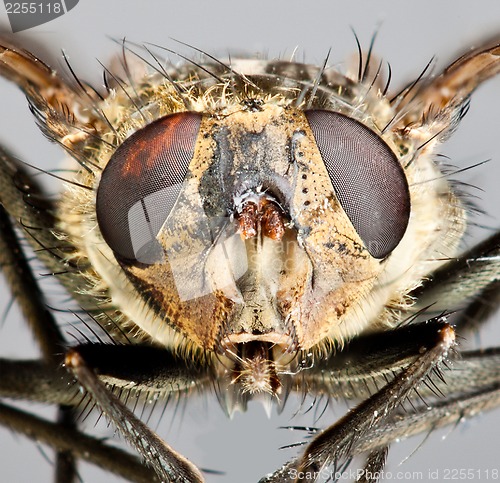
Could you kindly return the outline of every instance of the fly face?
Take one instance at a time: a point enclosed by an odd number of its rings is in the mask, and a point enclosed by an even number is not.
[[[259,70],[269,67],[241,60],[239,77],[229,70],[213,79],[200,78],[177,79],[177,91],[167,90],[161,98],[143,99],[148,93],[136,92],[144,108],[127,99],[127,123],[118,124],[116,137],[122,141],[112,153],[108,148],[98,154],[92,174],[82,170],[80,183],[93,187],[83,204],[79,192],[64,201],[62,214],[82,205],[90,207],[71,226],[63,222],[62,231],[72,233],[86,258],[107,284],[113,304],[155,341],[178,350],[184,346],[225,355],[225,347],[254,342],[273,345],[274,357],[320,346],[340,344],[376,322],[390,323],[395,308],[409,303],[403,299],[447,243],[449,253],[458,240],[439,236],[451,216],[455,224],[462,213],[446,182],[430,182],[422,189],[418,181],[438,173],[425,150],[419,150],[415,140],[395,128],[383,130],[397,111],[370,89],[337,75],[327,80],[319,78],[311,88],[309,80],[287,78],[287,87],[270,93],[269,88],[288,66],[276,65],[273,75]],[[124,109],[124,95],[106,101],[103,111],[114,113]],[[368,119],[368,107],[381,115]],[[153,111],[157,119],[149,123]],[[424,200],[428,210],[422,214]]]
[[[306,114],[293,106],[263,103],[255,113],[237,105],[209,115],[180,113],[164,117],[159,123],[165,125],[156,133],[158,121],[138,131],[118,149],[104,169],[97,191],[97,212],[99,225],[127,277],[153,310],[157,320],[145,321],[144,329],[162,343],[170,346],[171,334],[159,328],[163,325],[181,332],[203,349],[214,350],[222,345],[260,341],[279,345],[286,351],[308,349],[326,337],[336,334],[350,308],[362,303],[363,293],[370,292],[382,266],[369,252],[370,245],[379,259],[392,250],[393,239],[380,252],[378,245],[385,242],[386,231],[401,238],[406,228],[409,211],[409,195],[404,173],[392,152],[381,140],[372,152],[358,154],[354,147],[346,168],[333,159],[331,171],[340,170],[339,192],[346,184],[355,185],[358,176],[370,177],[370,186],[385,198],[375,210],[389,212],[390,227],[363,219],[369,194],[359,192],[359,201],[344,200],[360,230],[379,229],[378,240],[364,242],[354,228],[335,193]],[[308,114],[313,119],[327,116],[326,135],[342,137],[341,142],[349,143],[361,135],[375,138],[373,133],[346,117],[336,117],[325,111],[310,110]],[[192,146],[179,157],[185,164],[177,184],[171,182],[170,165],[176,160],[177,144],[171,153],[170,131],[178,130],[182,133],[171,137],[188,137]],[[115,205],[117,192],[131,194],[119,211]],[[348,172],[350,161],[359,165],[360,174]],[[344,128],[343,123],[352,124],[362,133]],[[161,146],[159,152],[151,152],[155,142]],[[145,139],[146,150],[135,138]],[[333,131],[340,124],[339,134]]]
[[[472,401],[477,382],[471,368],[447,379],[447,387],[440,385],[438,366],[454,346],[455,335],[444,316],[429,317],[429,324],[400,324],[432,306],[435,311],[450,310],[466,299],[476,302],[486,291],[498,291],[498,234],[461,256],[457,248],[465,228],[466,212],[433,155],[437,146],[454,128],[466,110],[472,90],[500,69],[498,45],[466,54],[436,78],[419,79],[391,99],[379,73],[362,64],[357,76],[290,62],[239,60],[229,66],[214,60],[167,70],[153,53],[149,59],[125,44],[135,62],[123,60],[122,73],[106,70],[107,95],[100,95],[78,80],[75,88],[28,53],[11,47],[2,47],[0,71],[24,90],[43,130],[74,157],[79,168],[58,203],[53,205],[7,154],[2,157],[2,205],[29,231],[36,226],[36,236],[28,237],[52,272],[56,273],[84,310],[97,321],[116,344],[81,344],[66,353],[65,362],[77,381],[144,458],[150,462],[159,478],[168,481],[202,481],[201,472],[144,426],[102,383],[123,390],[169,397],[173,393],[214,387],[229,413],[260,393],[283,403],[292,390],[336,397],[367,397],[360,406],[312,440],[303,453],[265,481],[296,481],[296,474],[314,474],[318,468],[334,466],[360,452],[371,451],[366,467],[382,467],[389,442],[399,437],[391,425],[400,417],[399,406],[431,374],[436,374],[430,398],[445,392],[446,417],[422,407],[423,430],[463,414],[455,396],[473,412],[480,404]],[[56,371],[60,351],[53,349],[46,355],[54,370],[48,398],[63,406],[76,404],[67,389],[77,383]],[[500,379],[490,364],[484,386]],[[379,442],[373,435],[383,422],[385,428]],[[18,393],[6,382],[6,395]],[[492,405],[500,397],[486,392]],[[485,259],[489,270],[478,267]],[[453,289],[459,279],[461,292]]]

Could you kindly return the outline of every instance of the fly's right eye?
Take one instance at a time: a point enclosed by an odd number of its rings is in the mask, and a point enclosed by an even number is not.
[[[155,238],[169,215],[178,197],[190,163],[193,157],[202,117],[200,113],[184,112],[166,116],[148,125],[131,135],[114,153],[103,171],[102,176],[97,192],[96,206],[97,220],[103,237],[116,256],[123,261],[138,261],[144,263],[153,263],[158,260],[159,245]]]

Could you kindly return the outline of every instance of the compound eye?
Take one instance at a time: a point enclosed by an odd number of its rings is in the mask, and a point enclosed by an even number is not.
[[[193,157],[201,121],[201,114],[184,112],[166,116],[146,126],[133,134],[117,148],[103,171],[101,180],[97,191],[96,208],[97,220],[102,234],[106,242],[120,260],[137,261],[144,263],[153,263],[161,257],[161,249],[155,238],[169,215],[178,197],[190,163]]]
[[[333,186],[337,198],[368,251],[375,258],[381,259],[389,255],[402,239],[408,224],[410,213],[410,198],[406,176],[396,156],[386,143],[374,132],[359,122],[339,113],[322,110],[310,110],[305,112],[319,150]]]

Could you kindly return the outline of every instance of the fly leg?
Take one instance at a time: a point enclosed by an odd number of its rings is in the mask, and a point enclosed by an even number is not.
[[[134,345],[87,343],[69,350],[66,355],[66,364],[77,376],[77,382],[64,370],[56,370],[41,361],[7,361],[0,358],[0,397],[40,401],[73,406],[78,413],[89,404],[97,405],[146,460],[154,459],[156,476],[132,455],[119,451],[75,430],[70,430],[59,423],[50,423],[0,404],[0,423],[54,448],[70,452],[75,458],[87,460],[133,481],[178,481],[193,482],[202,481],[199,470],[169,447],[151,430],[140,421],[121,401],[133,396],[156,399],[183,394],[209,385],[211,376],[206,366],[198,367],[192,362],[184,363],[164,349]]]
[[[404,368],[383,387],[361,403],[333,425],[318,434],[306,448],[302,456],[288,463],[274,474],[261,481],[270,482],[314,481],[327,470],[334,473],[349,463],[352,457],[360,452],[359,448],[362,444],[366,452],[366,445],[375,429],[383,426],[393,413],[428,377],[446,357],[455,344],[455,336],[453,330],[443,316],[419,327],[424,333],[424,337],[405,341],[408,347],[413,346],[415,353],[412,361],[408,363],[408,358],[398,361]],[[382,448],[388,444],[382,444],[369,449],[373,462],[369,460],[367,465],[374,464],[379,467],[383,460]],[[329,373],[323,368],[312,367],[311,371],[318,373],[318,378],[329,379]],[[352,381],[357,382],[357,374],[349,374]],[[335,371],[330,371],[331,378],[335,380]]]
[[[449,310],[451,308],[463,308],[458,312],[457,330],[475,328],[487,320],[498,307],[500,303],[500,231],[469,250],[459,257],[451,260],[441,267],[419,288],[410,295],[417,298],[418,302],[416,308],[421,309],[428,307],[433,311]]]
[[[156,483],[160,481],[152,469],[144,465],[142,459],[112,445],[108,444],[101,439],[87,435],[78,430],[59,423],[50,421],[0,402],[0,424],[19,434],[23,435],[31,439],[37,444],[43,444],[59,451],[71,454],[73,458],[91,463],[104,470],[130,481],[140,483]]]
[[[182,374],[181,368],[176,369],[174,361],[169,374],[162,374],[165,360],[169,354],[164,350],[156,350],[139,346],[103,346],[93,344],[72,349],[66,354],[65,363],[67,367],[75,376],[79,383],[91,396],[92,400],[121,433],[132,447],[153,467],[161,481],[172,482],[195,483],[204,481],[202,474],[196,466],[165,443],[160,437],[129,410],[101,379],[117,382],[117,376],[126,378],[125,384],[131,386],[140,392],[143,383],[149,392],[156,387],[159,392],[164,392],[166,386],[176,385],[178,390],[188,390],[195,386],[198,380],[208,375],[204,369],[198,374]],[[99,367],[100,378],[88,363],[90,358],[108,365],[109,370]],[[109,353],[108,348],[114,349],[114,353]],[[159,360],[163,358],[163,365]],[[100,358],[105,354],[105,359]]]
[[[10,218],[4,207],[0,204],[0,266],[11,288],[11,292],[19,303],[22,311],[38,343],[42,356],[41,363],[49,365],[56,373],[61,362],[64,351],[65,341],[55,321],[47,307],[16,234],[12,227]],[[67,451],[56,451],[55,482],[68,483],[76,480],[76,465],[71,453]],[[72,408],[62,404],[59,408],[57,417],[61,426],[72,430],[75,426],[75,415]]]

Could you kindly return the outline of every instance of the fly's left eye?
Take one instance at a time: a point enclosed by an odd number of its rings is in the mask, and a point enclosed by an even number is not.
[[[336,196],[368,251],[375,258],[384,258],[399,244],[406,230],[410,214],[410,198],[406,176],[396,156],[386,143],[374,132],[356,120],[335,112],[320,110],[311,110],[305,112],[319,150],[333,186]]]
[[[176,202],[193,156],[201,121],[201,114],[184,112],[170,115],[157,120],[131,135],[115,152],[104,169],[97,193],[96,206],[97,219],[103,237],[118,258],[124,261],[139,261],[145,263],[154,263],[161,255],[156,237]]]

